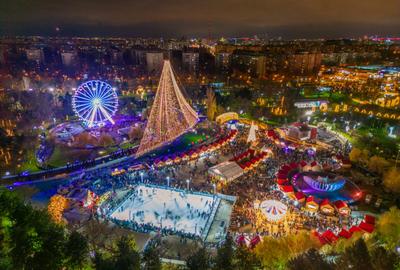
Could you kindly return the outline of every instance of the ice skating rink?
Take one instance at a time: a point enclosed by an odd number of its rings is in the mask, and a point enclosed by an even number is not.
[[[158,227],[171,229],[200,236],[203,232],[209,217],[213,211],[214,207],[218,207],[220,198],[206,195],[194,194],[183,191],[141,185],[136,187],[134,193],[123,202],[110,216],[119,220],[132,221],[138,224],[147,224]]]

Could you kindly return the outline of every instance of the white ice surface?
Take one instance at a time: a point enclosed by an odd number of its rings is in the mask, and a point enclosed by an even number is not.
[[[219,198],[205,195],[195,194],[160,188],[144,186],[137,186],[134,193],[123,202],[110,216],[120,220],[132,220],[140,224],[150,224],[154,226],[179,230],[188,233],[201,235],[213,208],[218,206]],[[203,217],[199,214],[206,213]],[[214,200],[215,203],[213,207]]]

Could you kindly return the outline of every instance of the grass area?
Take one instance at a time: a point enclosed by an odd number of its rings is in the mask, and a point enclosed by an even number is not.
[[[74,149],[62,146],[56,146],[53,153],[48,162],[48,164],[54,167],[59,167],[64,166],[69,162],[73,162],[76,160],[84,160],[90,157],[90,155],[93,150]]]
[[[25,156],[26,160],[25,162],[21,164],[22,165],[18,168],[18,172],[28,171],[31,172],[36,172],[41,170],[37,167],[35,152],[35,151],[36,150],[32,149],[28,151]]]
[[[335,103],[339,103],[350,99],[346,95],[345,94],[337,92],[329,93],[331,92],[314,92],[309,94],[305,94],[303,91],[302,95],[304,98],[311,99],[327,99],[332,102]]]
[[[139,141],[135,141],[137,142],[131,143],[132,142],[123,143],[119,146],[123,149],[126,149],[134,147],[138,145],[139,143]]]
[[[205,140],[206,138],[206,136],[200,134],[192,133],[186,133],[182,138],[183,143],[188,145],[193,143],[196,144],[200,142]]]
[[[328,98],[330,97],[330,93],[328,92],[317,92],[319,93],[308,94],[310,95],[303,94],[303,97],[312,99],[323,98]]]
[[[253,120],[254,120],[254,118],[251,114],[247,113],[242,113],[244,114],[240,114],[239,117],[242,118]]]

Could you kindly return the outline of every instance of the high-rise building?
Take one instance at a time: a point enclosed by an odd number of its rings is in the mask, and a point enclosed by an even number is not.
[[[6,48],[4,46],[0,46],[0,66],[6,65]]]
[[[266,56],[262,54],[258,53],[243,51],[239,51],[241,52],[235,53],[232,56],[232,67],[237,70],[241,72],[246,73],[252,76],[253,77],[261,78],[261,77],[265,76],[266,68]]]
[[[302,52],[303,53],[298,53],[288,56],[289,68],[291,72],[292,73],[298,75],[305,75],[314,73],[318,72],[319,69],[321,65],[322,54],[320,53]]]
[[[145,66],[146,64],[146,52],[145,50],[141,50],[135,49],[133,54],[134,56],[134,62],[136,65]]]
[[[199,69],[199,53],[197,52],[183,52],[182,55],[182,63],[183,69],[184,69],[190,72],[197,73]]]
[[[75,51],[63,51],[62,53],[61,51],[61,56],[62,64],[67,67],[73,66],[77,65],[79,61],[77,52]]]
[[[225,52],[218,52],[220,53],[216,53],[215,57],[215,61],[216,67],[220,70],[228,70],[230,69],[231,59],[231,53]]]
[[[164,56],[162,52],[147,52],[146,55],[146,61],[147,71],[150,72],[154,72],[152,71],[158,72],[162,70],[164,60]]]
[[[44,54],[42,49],[40,48],[30,48],[25,50],[27,59],[29,61],[34,62],[38,64],[42,64],[44,61]]]
[[[123,62],[123,51],[122,51],[118,49],[112,49],[110,52],[111,63],[116,65],[124,63]]]

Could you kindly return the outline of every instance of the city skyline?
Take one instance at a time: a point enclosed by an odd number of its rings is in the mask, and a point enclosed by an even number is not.
[[[108,1],[94,1],[76,2],[66,4],[64,0],[55,2],[44,0],[34,2],[5,0],[0,5],[0,35],[21,35],[106,36],[159,37],[197,37],[248,36],[258,35],[262,37],[274,38],[279,37],[288,38],[335,38],[358,37],[366,35],[391,36],[398,36],[400,32],[400,4],[394,0],[389,0],[383,5],[378,1],[361,1],[357,0],[328,2],[313,0],[299,2],[290,0],[280,1],[254,1],[245,5],[238,1],[203,1],[199,2],[191,1],[148,1],[144,2],[116,0],[110,9]]]

